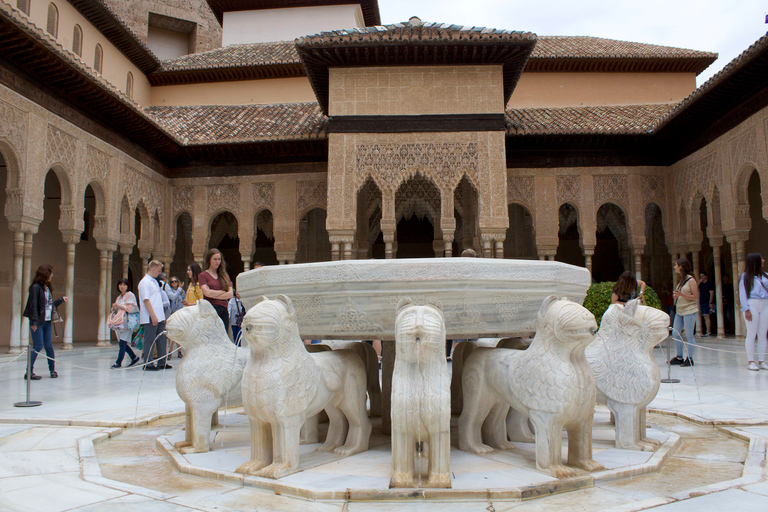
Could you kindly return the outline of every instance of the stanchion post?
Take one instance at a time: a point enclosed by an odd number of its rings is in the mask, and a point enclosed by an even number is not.
[[[42,405],[42,401],[30,401],[30,395],[32,375],[31,366],[31,352],[32,348],[29,344],[27,347],[27,359],[26,382],[26,401],[14,403],[14,407],[33,407]],[[30,344],[32,341],[30,338]]]
[[[681,381],[678,379],[671,379],[670,346],[672,336],[670,335],[667,339],[667,351],[666,360],[668,377],[664,379],[660,379],[660,383],[678,383]],[[668,328],[671,330],[673,328]]]

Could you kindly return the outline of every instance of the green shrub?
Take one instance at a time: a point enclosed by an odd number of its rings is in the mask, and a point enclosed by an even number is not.
[[[603,315],[611,303],[612,288],[615,286],[615,282],[602,282],[591,285],[583,302],[583,306],[593,313],[599,326]],[[662,309],[660,300],[657,294],[650,286],[646,286],[644,294],[647,306],[653,307],[660,310]]]

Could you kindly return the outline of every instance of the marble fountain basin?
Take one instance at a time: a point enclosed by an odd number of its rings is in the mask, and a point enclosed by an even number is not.
[[[246,308],[251,308],[259,295],[275,298],[279,293],[288,296],[294,304],[302,338],[311,339],[394,339],[395,309],[401,298],[410,298],[415,304],[424,304],[435,298],[441,303],[445,316],[447,339],[461,339],[483,337],[501,337],[533,333],[536,316],[543,299],[552,294],[582,303],[592,278],[587,269],[553,261],[543,261],[473,258],[430,258],[425,259],[351,260],[263,267],[240,274],[237,279],[237,289]]]

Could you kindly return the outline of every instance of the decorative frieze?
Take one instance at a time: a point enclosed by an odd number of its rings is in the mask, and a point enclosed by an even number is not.
[[[623,175],[599,175],[594,177],[594,184],[595,204],[599,205],[606,201],[615,201],[627,206],[629,202],[628,181],[627,176]]]
[[[297,184],[297,209],[300,215],[307,212],[305,211],[312,206],[327,209],[327,185],[326,181],[299,181]]]
[[[193,187],[178,187],[173,188],[172,197],[172,209],[174,219],[180,212],[186,212],[192,215],[194,211],[194,191]]]
[[[558,206],[566,202],[571,202],[575,204],[579,204],[581,196],[581,176],[577,175],[569,175],[565,176],[558,176],[556,184],[557,190],[557,198]]]
[[[516,176],[507,178],[507,203],[517,202],[522,203],[530,207],[531,211],[534,207],[535,203],[535,188],[533,176]]]
[[[664,201],[666,194],[664,177],[659,175],[651,175],[649,176],[642,176],[642,196],[644,205],[654,201]]]
[[[207,188],[207,217],[209,218],[215,213],[225,210],[232,212],[237,217],[240,210],[240,196],[238,186],[233,184],[220,184],[218,185],[209,185]]]
[[[267,208],[272,212],[274,209],[275,187],[274,183],[253,183],[253,199],[255,207],[257,211],[263,208]]]

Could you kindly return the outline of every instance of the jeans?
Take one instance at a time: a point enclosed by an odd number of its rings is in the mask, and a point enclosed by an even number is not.
[[[745,347],[748,359],[751,362],[755,361],[755,340],[757,337],[757,360],[761,362],[765,361],[766,348],[768,341],[767,337],[768,323],[768,299],[755,299],[749,298],[748,303],[752,318],[751,322],[745,319],[747,330],[745,341]]]
[[[30,333],[33,343],[33,351],[31,355],[31,363],[30,372],[33,368],[38,354],[45,346],[45,351],[48,358],[48,363],[49,371],[54,371],[55,368],[54,353],[51,336],[52,330],[52,325],[51,321],[45,321],[47,322],[40,323],[34,331],[30,328]]]
[[[228,310],[226,306],[217,305],[213,305],[216,312],[222,321],[226,332],[228,330],[230,321],[229,314]]]
[[[157,353],[158,359],[157,364],[161,367],[166,364],[166,347],[167,339],[164,333],[158,337],[158,333],[165,331],[165,321],[161,321],[154,327],[151,322],[147,324],[142,324],[144,331],[142,357],[143,355],[143,362],[146,363],[151,360],[153,346],[157,348]]]
[[[119,340],[119,351],[116,363],[119,366],[121,366],[124,357],[127,352],[132,361],[137,358],[129,343],[123,340]]]
[[[241,346],[241,339],[238,337],[240,336],[241,328],[235,325],[231,325],[233,340],[236,346]]]
[[[683,344],[680,335],[681,331],[685,331],[686,335],[686,339],[689,344],[687,348],[688,355],[692,360],[693,358],[695,346],[694,331],[697,314],[693,313],[688,315],[677,315],[676,313],[673,323],[673,338],[675,341],[678,358],[683,358]]]

